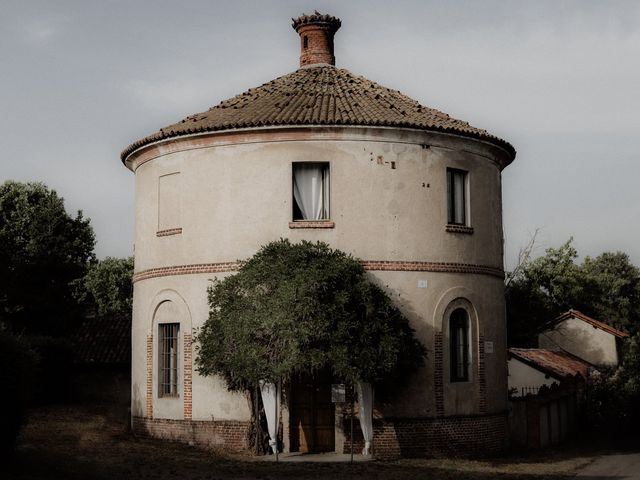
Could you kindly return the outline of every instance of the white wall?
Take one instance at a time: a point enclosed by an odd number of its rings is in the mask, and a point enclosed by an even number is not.
[[[618,361],[616,337],[577,318],[570,318],[557,324],[555,328],[539,335],[539,348],[554,350],[562,349],[595,365],[617,365]]]
[[[508,385],[509,391],[516,389],[514,396],[521,396],[522,391],[522,387],[534,387],[538,389],[544,385],[550,386],[554,383],[559,383],[558,381],[551,377],[528,365],[517,358],[512,357],[508,361]]]

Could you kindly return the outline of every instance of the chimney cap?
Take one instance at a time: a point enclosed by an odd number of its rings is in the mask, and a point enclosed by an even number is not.
[[[296,19],[292,19],[292,26],[297,32],[302,27],[308,25],[326,26],[335,32],[341,27],[341,21],[339,18],[326,14],[322,14],[317,11],[310,15],[304,14]]]

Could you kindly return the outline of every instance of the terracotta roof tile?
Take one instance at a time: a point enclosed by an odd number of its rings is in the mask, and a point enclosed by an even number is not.
[[[121,154],[122,161],[135,150],[145,145],[165,139],[199,133],[270,126],[315,125],[337,125],[403,127],[450,133],[485,140],[505,149],[511,157],[515,157],[515,150],[511,144],[465,122],[455,119],[440,111],[424,106],[396,90],[392,90],[351,72],[328,65],[317,65],[302,68],[224,101],[206,111],[188,117],[128,146]]]
[[[567,319],[572,318],[576,318],[581,320],[591,325],[615,336],[619,338],[624,338],[629,337],[629,334],[613,327],[605,323],[598,320],[592,318],[576,310],[572,309],[564,313],[559,316],[551,322],[550,326],[555,325]]]
[[[558,379],[573,377],[580,375],[586,380],[590,371],[594,366],[588,362],[566,352],[562,351],[554,351],[542,349],[532,349],[508,348],[509,356],[517,358],[525,363]]]
[[[105,365],[129,364],[131,360],[131,315],[116,315],[114,316],[93,316],[85,318],[72,340],[75,350],[77,360],[81,363]]]

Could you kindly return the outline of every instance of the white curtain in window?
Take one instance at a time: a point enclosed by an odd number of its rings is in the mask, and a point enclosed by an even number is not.
[[[278,418],[277,411],[279,408],[278,390],[276,384],[263,381],[259,381],[261,395],[265,412],[270,440],[269,441],[269,445],[272,449],[273,453],[275,453],[277,446],[277,434]]]
[[[365,443],[362,453],[364,455],[370,455],[371,444],[373,440],[372,411],[373,407],[373,391],[371,383],[357,382],[357,388],[359,408],[360,423]]]
[[[455,223],[465,223],[465,174],[461,172],[455,172],[453,176],[454,200],[454,219]]]
[[[294,187],[294,196],[304,220],[319,220],[325,218],[325,201],[327,205],[326,210],[328,210],[328,177],[326,182],[323,181],[325,167],[317,164],[308,164],[300,163],[294,165],[293,175]]]

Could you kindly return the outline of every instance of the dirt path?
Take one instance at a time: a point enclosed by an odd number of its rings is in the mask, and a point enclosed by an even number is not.
[[[457,460],[404,460],[396,462],[371,462],[351,465],[345,464],[274,463],[254,460],[250,457],[232,456],[203,451],[183,445],[135,438],[127,432],[126,423],[122,415],[103,408],[81,406],[57,406],[38,409],[31,413],[29,425],[23,430],[14,459],[0,466],[0,478],[25,480],[48,479],[103,479],[116,480],[133,478],[158,480],[181,479],[203,480],[292,478],[344,480],[349,479],[460,479],[483,480],[493,478],[546,480],[568,478],[591,461],[591,457],[580,455],[563,455],[497,459],[481,461]]]
[[[640,453],[627,453],[623,454],[604,455],[598,458],[591,464],[587,466],[578,473],[576,479],[587,480],[640,480]]]

